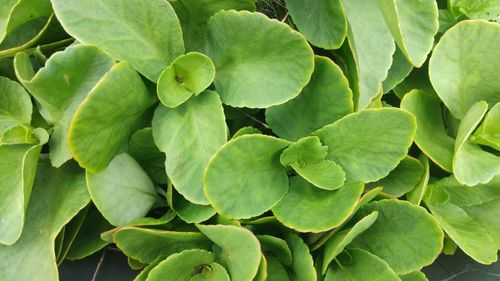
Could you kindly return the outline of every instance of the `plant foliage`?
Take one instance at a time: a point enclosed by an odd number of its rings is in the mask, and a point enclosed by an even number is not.
[[[440,253],[452,254],[457,247],[482,265],[496,262],[500,245],[500,8],[499,1],[371,0],[146,0],[0,0],[0,280],[58,281],[57,266],[64,260],[82,259],[112,244],[128,256],[130,267],[141,271],[135,281],[256,281],[275,280],[304,281],[427,280],[421,269],[433,263]]]

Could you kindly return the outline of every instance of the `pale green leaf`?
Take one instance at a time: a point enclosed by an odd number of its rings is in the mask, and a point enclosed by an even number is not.
[[[228,142],[212,157],[207,167],[204,177],[204,191],[210,203],[219,213],[231,218],[248,218],[257,216],[269,210],[283,198],[288,190],[288,179],[285,168],[281,164],[279,158],[283,149],[289,145],[288,141],[264,135],[244,135]]]
[[[152,81],[156,82],[161,73],[175,58],[184,53],[184,47],[180,23],[171,5],[165,0],[153,0],[145,2],[141,0],[130,0],[125,3],[119,0],[87,0],[83,2],[69,2],[62,0],[52,0],[53,7],[58,18],[67,32],[81,42],[98,46],[118,60],[125,60],[142,74]]]
[[[197,225],[198,229],[218,246],[222,249],[222,251],[218,258],[223,265],[228,269],[232,280],[251,281],[256,275],[259,267],[261,256],[261,248],[258,239],[248,230],[240,227],[227,225]]]
[[[429,76],[435,90],[444,103],[456,118],[462,119],[469,109],[475,102],[484,100],[490,104],[495,104],[500,101],[498,90],[500,86],[500,79],[498,79],[498,66],[495,62],[500,60],[500,38],[500,24],[478,20],[467,20],[457,24],[446,32],[435,47],[429,63]]]
[[[58,274],[55,254],[54,250],[56,237],[63,227],[82,209],[89,203],[90,199],[85,186],[85,178],[83,170],[79,169],[75,163],[69,163],[56,170],[46,160],[42,160],[38,166],[37,174],[28,208],[26,212],[26,220],[25,227],[21,236],[17,242],[11,246],[0,245],[0,259],[7,262],[0,263],[0,276],[5,280],[24,280],[37,281],[58,280]],[[18,267],[12,264],[22,265],[22,270]]]
[[[433,47],[434,36],[438,31],[439,26],[438,17],[438,7],[435,0],[422,0],[418,1],[408,0],[378,0],[379,7],[384,17],[385,21],[395,40],[398,46],[409,61],[416,67],[421,67],[426,60],[427,56]]]
[[[175,109],[170,109],[160,105],[156,111],[152,123],[153,136],[156,144],[166,155],[166,171],[176,190],[188,200],[197,204],[207,205],[208,201],[203,193],[202,182],[203,174],[210,158],[227,139],[227,134],[222,105],[218,95],[211,90],[194,97]]]
[[[414,90],[405,95],[401,103],[401,108],[411,113],[415,116],[417,124],[417,128],[415,136],[415,142],[420,149],[434,162],[446,171],[452,172],[452,161],[454,153],[454,139],[446,134],[443,115],[439,100],[426,92],[419,90]]]
[[[312,44],[318,47],[326,49],[338,49],[342,44],[347,33],[347,23],[343,5],[341,0],[321,0],[309,2],[298,0],[285,0],[286,6],[294,22],[298,29],[307,39]]]
[[[441,251],[443,246],[443,239],[444,235],[436,220],[423,208],[412,204],[406,201],[392,200],[383,200],[370,203],[361,208],[357,213],[355,217],[360,218],[374,211],[380,212],[378,218],[374,224],[364,232],[355,238],[352,243],[353,247],[358,247],[366,250],[387,262],[392,269],[398,274],[404,274],[419,270],[423,267],[429,265],[437,258]],[[415,247],[415,243],[418,243],[418,247]]]
[[[96,173],[87,170],[87,186],[93,202],[102,214],[112,225],[119,226],[129,223],[136,219],[144,217],[156,202],[157,203],[160,199],[156,193],[154,185],[148,176],[135,160],[128,153],[124,153],[116,156],[110,163],[109,166],[100,172]]]
[[[372,99],[378,95],[382,87],[382,83],[386,78],[392,63],[392,56],[395,50],[395,45],[391,34],[385,23],[376,1],[354,0],[343,0],[349,28],[347,36],[350,50],[353,57],[352,68],[356,74],[356,79],[350,83],[354,93],[356,108],[360,110],[364,109],[371,103]]]
[[[315,68],[310,81],[304,88],[299,96],[283,104],[271,107],[266,110],[266,121],[273,131],[280,137],[292,140],[297,140],[310,134],[316,130],[337,120],[348,114],[353,112],[353,97],[347,80],[339,67],[328,58],[319,56],[315,56]]]
[[[215,88],[221,96],[222,103],[236,107],[263,108],[284,103],[298,95],[310,79],[313,69],[313,52],[302,35],[294,31],[287,25],[276,20],[271,20],[262,14],[231,10],[217,12],[208,22],[208,32],[207,53],[212,59],[216,67]]]
[[[320,190],[299,177],[294,177],[290,179],[290,189],[286,195],[277,205],[272,208],[273,213],[278,220],[286,226],[301,232],[319,232],[328,230],[338,226],[346,220],[353,211],[359,198],[363,190],[363,184],[359,182],[347,183],[339,189],[334,191]]]
[[[342,167],[348,180],[359,180],[367,182],[379,180],[389,174],[405,156],[412,142],[416,126],[414,116],[402,110],[393,108],[381,108],[379,109],[371,109],[348,115],[332,124],[324,127],[313,134],[319,137],[322,143],[328,147],[328,154],[327,159],[334,161]]]

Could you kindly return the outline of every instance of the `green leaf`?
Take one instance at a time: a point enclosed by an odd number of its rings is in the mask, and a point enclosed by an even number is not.
[[[420,161],[410,156],[406,156],[398,165],[394,170],[393,170],[384,178],[368,185],[369,188],[383,186],[383,192],[390,195],[395,197],[399,197],[407,193],[416,187],[420,180],[424,172],[424,169]]]
[[[200,223],[209,219],[217,212],[209,205],[200,205],[192,203],[187,200],[174,189],[170,183],[168,186],[167,200],[170,207],[177,215],[180,218],[184,221],[188,223]]]
[[[429,63],[429,76],[435,90],[444,103],[456,118],[462,119],[473,104],[478,101],[484,100],[490,104],[495,104],[500,102],[498,91],[500,84],[498,77],[498,68],[494,62],[500,60],[500,49],[496,47],[500,44],[500,24],[479,20],[469,20],[458,23],[444,34],[434,50]]]
[[[220,148],[216,154],[211,158],[204,175],[204,191],[210,203],[219,213],[231,218],[250,218],[261,214],[269,210],[283,198],[288,190],[288,179],[285,168],[281,164],[279,158],[283,149],[289,145],[288,141],[264,135],[244,135],[228,142]]]
[[[487,184],[470,187],[461,184],[453,177],[448,177],[436,182],[429,186],[428,198],[425,199],[428,207],[436,218],[441,226],[455,243],[467,254],[477,261],[484,264],[489,264],[497,260],[497,250],[499,246],[500,229],[498,227],[498,215],[497,217],[500,195],[500,177],[496,176],[492,181]],[[444,192],[449,195],[449,200],[443,204],[435,204],[435,197]]]
[[[404,274],[419,270],[423,267],[432,263],[439,255],[443,246],[443,233],[436,221],[424,208],[416,206],[406,201],[392,200],[384,200],[370,203],[361,208],[358,212],[355,217],[360,218],[374,211],[379,211],[379,216],[375,223],[367,230],[353,240],[352,245],[366,250],[387,262],[392,269],[398,274]],[[414,247],[417,240],[418,242],[418,247]]]
[[[285,239],[288,245],[292,252],[292,256],[293,260],[292,267],[295,279],[292,280],[302,281],[317,280],[317,277],[313,262],[312,256],[306,243],[297,235],[293,233],[288,233],[285,235]]]
[[[62,233],[64,237],[62,242],[58,254],[57,251],[56,261],[58,266],[65,260],[70,249],[88,213],[89,208],[88,206],[83,209],[69,222],[64,226],[63,230],[59,233],[58,238]],[[57,248],[57,238],[56,239],[56,250]]]
[[[306,163],[318,163],[322,161],[327,155],[328,147],[322,145],[318,137],[314,136],[310,136],[301,139],[293,143],[284,150],[283,151],[280,156],[280,161],[282,165],[286,166],[291,165],[295,163],[301,162]]]
[[[127,144],[130,136],[144,120],[147,116],[147,111],[155,101],[147,90],[138,73],[124,61],[115,65],[100,81],[91,91],[79,107],[72,120],[68,137],[68,143],[75,160],[83,167],[92,172],[103,171],[119,151],[122,146]],[[115,105],[110,108],[109,104]],[[123,96],[125,92],[129,93]]]
[[[11,246],[0,246],[0,260],[5,261],[0,263],[0,276],[6,280],[28,280],[37,281],[58,280],[58,273],[54,250],[56,237],[63,227],[67,223],[82,209],[89,203],[90,198],[86,190],[84,172],[73,163],[69,163],[56,170],[51,167],[48,161],[42,160],[38,166],[37,174],[28,208],[26,212],[26,220],[25,227],[21,236],[17,242]],[[22,270],[12,264],[22,265]]]
[[[325,281],[343,280],[356,281],[362,281],[366,280],[375,281],[400,281],[400,279],[387,263],[380,258],[362,249],[350,249],[341,256],[337,262],[338,266],[330,266],[326,275]]]
[[[343,185],[345,181],[345,174],[340,166],[333,161],[323,159],[327,156],[327,147],[321,145],[318,137],[314,136],[306,137],[292,144],[284,150],[280,157],[280,162],[285,166],[289,165],[302,177],[319,188],[329,190],[337,189]]]
[[[243,135],[260,134],[262,134],[262,131],[258,129],[251,126],[247,126],[241,128],[233,134],[232,139],[236,138]]]
[[[0,9],[0,44],[4,41],[8,35],[23,25],[29,22],[43,17],[48,16],[52,13],[52,8],[49,0],[3,0]]]
[[[422,154],[419,158],[419,160],[423,166],[423,174],[415,188],[406,194],[406,199],[410,202],[416,205],[420,205],[424,197],[428,187],[428,184],[430,176],[430,171],[429,162],[428,158],[424,155]]]
[[[430,201],[426,201],[430,210],[440,225],[462,250],[478,262],[485,264],[491,264],[497,260],[497,247],[494,241],[486,230],[478,223],[474,220],[461,208],[453,204],[434,205]]]
[[[39,144],[31,145],[27,144],[5,145],[0,145],[0,240],[0,244],[11,245],[15,243],[21,235],[25,224],[25,211],[29,202],[38,162],[39,157],[42,147],[47,141],[48,136],[44,136],[46,139],[40,139]]]
[[[413,68],[413,66],[406,58],[400,49],[398,48],[393,55],[393,59],[392,64],[389,70],[388,69],[388,74],[384,81],[382,86],[384,94],[392,90],[409,76]]]
[[[139,130],[132,134],[128,143],[130,155],[139,163],[144,170],[155,183],[166,184],[168,179],[165,170],[165,154],[160,151],[154,142],[154,140],[151,127],[146,127]]]
[[[166,171],[176,190],[192,203],[207,205],[208,201],[203,193],[202,180],[203,174],[210,158],[227,139],[227,134],[222,105],[218,95],[212,91],[207,91],[191,99],[173,110],[162,106],[157,107],[152,123],[153,136],[157,145],[167,156],[165,165]]]
[[[331,262],[359,235],[369,228],[376,220],[378,216],[378,212],[374,211],[357,222],[355,224],[353,227],[343,230],[335,234],[326,242],[323,252],[322,274],[326,273]]]
[[[413,116],[402,110],[391,108],[382,108],[378,109],[371,109],[348,115],[334,123],[326,126],[314,133],[320,138],[321,142],[329,148],[327,159],[334,161],[340,165],[344,171],[348,180],[360,180],[366,182],[375,181],[387,176],[405,156],[412,142],[416,124]]]
[[[175,58],[184,53],[184,47],[180,23],[171,5],[166,0],[154,0],[146,2],[139,0],[131,0],[125,5],[118,0],[91,0],[83,2],[73,2],[69,3],[63,0],[52,0],[53,5],[56,15],[67,32],[81,42],[98,46],[118,60],[125,60],[142,74],[152,81],[156,82],[161,73]]]
[[[0,76],[0,136],[9,129],[21,125],[27,125],[31,122],[32,108],[31,99],[22,86],[15,82],[7,78]]]
[[[434,38],[439,29],[438,14],[438,7],[436,1],[432,0],[424,0],[416,2],[409,0],[378,0],[377,2],[384,17],[386,23],[400,49],[406,57],[414,66],[418,67],[422,66],[433,46]]]
[[[455,177],[460,183],[472,186],[482,183],[487,183],[495,176],[500,174],[500,157],[483,150],[475,144],[468,140],[470,136],[482,120],[488,108],[488,104],[483,101],[475,103],[466,114],[459,126],[455,143],[455,155],[453,161],[453,169]]]
[[[382,87],[382,83],[385,79],[392,62],[392,56],[395,50],[395,45],[390,32],[385,23],[376,1],[352,0],[343,0],[349,28],[347,36],[350,50],[354,59],[352,67],[357,78],[350,83],[354,93],[356,108],[360,110],[364,109],[371,103],[372,99],[378,95]]]
[[[306,2],[298,0],[285,0],[286,7],[299,31],[304,35],[311,44],[324,49],[338,49],[342,44],[347,33],[347,20],[341,0],[322,0],[311,2]]]
[[[486,115],[482,123],[473,136],[471,136],[471,141],[477,144],[480,144],[488,146],[500,151],[500,102],[495,104]]]
[[[297,140],[310,134],[316,130],[339,119],[348,114],[353,112],[353,103],[352,94],[347,80],[339,67],[328,58],[320,56],[315,56],[315,68],[310,80],[299,96],[283,104],[271,107],[266,110],[266,121],[273,131],[280,137],[292,140]]]
[[[472,19],[481,19],[493,21],[500,22],[500,2],[493,0],[462,0],[460,1],[453,1],[451,9],[454,10],[458,10],[464,14],[468,17]]]
[[[401,279],[401,281],[428,281],[428,280],[424,273],[423,273],[419,271],[416,271],[411,273],[399,276]]]
[[[281,263],[289,267],[292,265],[292,253],[288,246],[287,242],[285,240],[269,235],[257,235],[257,239],[258,238],[261,245],[262,251],[265,254],[269,253],[269,256],[275,256],[279,261]]]
[[[100,233],[100,238],[105,241],[109,242],[113,241],[113,235],[118,231],[126,227],[149,227],[161,229],[171,229],[171,225],[169,225],[176,217],[175,213],[169,210],[162,215],[162,216],[158,218],[152,217],[144,217],[136,219],[129,223],[123,226],[113,228],[113,229]],[[153,213],[158,215],[158,210]]]
[[[162,104],[173,109],[183,103],[193,95],[197,95],[207,88],[213,82],[215,75],[215,67],[210,58],[202,54],[193,52],[180,56],[173,61],[171,65],[162,72],[158,81],[158,85],[157,89],[158,97]]]
[[[210,264],[216,259],[213,253],[199,249],[193,249],[191,250],[186,250],[182,252],[171,255],[165,260],[161,262],[154,268],[150,272],[147,279],[149,281],[160,281],[168,279],[182,281],[197,280],[193,277],[195,277],[200,270],[200,266],[204,272],[205,271],[205,267]],[[226,277],[218,280],[229,280],[228,276],[224,269],[222,269]]]
[[[211,263],[207,265],[206,266],[205,264],[201,272],[193,276],[192,276],[190,280],[195,281],[201,281],[205,280],[210,281],[230,281],[230,278],[225,268],[219,264],[214,262]]]
[[[359,182],[347,183],[342,187],[335,191],[329,191],[318,189],[299,177],[294,177],[290,179],[290,189],[286,195],[277,205],[272,208],[273,213],[278,220],[286,226],[301,232],[320,232],[328,230],[338,226],[346,220],[353,211],[359,198],[363,190],[363,184]]]
[[[435,163],[445,170],[451,172],[452,170],[452,161],[454,153],[454,140],[446,132],[443,120],[443,115],[440,104],[438,99],[423,91],[419,90],[414,90],[405,95],[401,103],[401,108],[411,113],[415,116],[417,123],[417,128],[415,136],[415,142],[422,151]]]
[[[109,230],[113,227],[102,215],[94,205],[90,205],[83,222],[79,229],[74,241],[68,251],[66,258],[70,260],[77,260],[82,259],[98,251],[110,243],[101,239],[100,234],[105,231]]]
[[[293,31],[288,25],[275,20],[271,20],[262,14],[231,10],[217,12],[208,22],[208,32],[207,53],[212,59],[216,67],[216,77],[214,83],[223,103],[235,107],[263,108],[284,103],[298,95],[310,79],[313,69],[313,53],[302,34]]]
[[[299,163],[295,163],[290,166],[302,177],[315,186],[322,189],[329,190],[335,190],[341,187],[344,183],[346,179],[345,174],[341,167],[336,162],[329,160],[324,160],[317,163],[304,163],[306,164]]]
[[[287,269],[280,261],[280,260],[273,256],[269,256],[268,258],[267,256],[267,280],[272,281],[289,281],[291,280],[288,271],[287,273]]]
[[[250,0],[170,0],[170,2],[180,20],[182,28],[186,51],[204,52],[207,39],[207,22],[212,15],[221,10],[244,10],[255,11],[255,6],[254,1]]]
[[[262,253],[261,257],[261,261],[260,262],[258,271],[256,275],[253,280],[254,281],[267,281],[268,279],[268,275],[267,271],[268,269],[268,265],[264,255]]]
[[[93,202],[102,214],[112,225],[119,226],[127,224],[136,219],[144,217],[156,202],[160,200],[150,179],[144,171],[134,159],[128,154],[124,153],[117,156],[112,160],[107,168],[100,172],[96,173],[87,170],[87,186]]]
[[[54,125],[53,133],[49,142],[51,164],[57,168],[73,157],[67,144],[71,120],[80,104],[84,101],[88,94],[112,67],[115,63],[105,53],[93,46],[78,45],[57,53],[50,57],[45,67],[40,69],[35,75],[28,55],[21,53],[17,54],[14,61],[17,77],[28,90],[38,103],[41,115],[50,123]],[[59,93],[54,96],[54,92]]]
[[[162,230],[150,229],[135,227],[124,227],[117,230],[113,235],[113,242],[128,256],[146,264],[151,263],[159,257],[164,258],[181,251],[191,249],[202,249],[209,250],[212,244],[205,236],[197,232],[182,232]]]
[[[229,271],[232,280],[251,281],[256,275],[259,267],[261,256],[261,249],[258,239],[248,230],[240,227],[228,225],[197,225],[198,229],[223,250],[218,257],[218,259]]]

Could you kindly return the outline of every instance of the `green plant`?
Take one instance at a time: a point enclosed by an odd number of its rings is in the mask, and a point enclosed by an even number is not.
[[[195,0],[83,0],[0,0],[0,280],[58,281],[57,266],[65,259],[82,259],[113,243],[128,257],[131,268],[143,270],[135,280],[209,280],[220,281],[301,280],[427,280],[421,269],[433,263],[440,253],[453,254],[458,247],[481,264],[495,263],[500,245],[500,47],[499,1],[324,0],[309,1]]]

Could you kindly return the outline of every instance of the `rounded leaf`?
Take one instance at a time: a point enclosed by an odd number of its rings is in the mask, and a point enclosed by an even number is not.
[[[392,34],[398,46],[406,57],[414,66],[418,67],[422,66],[433,46],[434,36],[438,31],[439,27],[438,16],[438,6],[435,0],[423,0],[419,1],[405,0],[378,0],[379,7],[384,17],[388,27]]]
[[[190,96],[199,94],[211,84],[215,76],[215,67],[210,58],[200,53],[192,52],[181,56],[174,60],[171,65],[162,72],[158,81],[157,91],[159,99],[163,105],[173,108],[185,102]]]
[[[210,264],[216,259],[213,253],[199,249],[193,249],[191,250],[186,250],[179,253],[176,253],[170,256],[165,260],[161,262],[151,270],[147,278],[148,281],[161,281],[165,280],[188,281],[192,280],[192,277],[199,273],[200,267]]]
[[[366,182],[375,181],[384,177],[404,158],[412,142],[416,129],[415,118],[410,114],[402,110],[393,108],[381,108],[379,109],[371,109],[348,115],[334,123],[326,126],[314,133],[320,138],[321,142],[328,147],[328,154],[327,159],[334,161],[342,167],[348,180],[358,180]]]
[[[205,236],[198,232],[186,232],[151,229],[136,227],[124,227],[117,230],[113,235],[113,242],[128,256],[146,264],[154,262],[157,258],[164,258],[181,251],[192,249],[201,249],[210,250],[212,243]]]
[[[176,190],[188,200],[196,204],[208,205],[208,201],[203,193],[202,181],[203,175],[209,160],[219,147],[226,142],[227,133],[222,104],[217,93],[210,91],[205,92],[190,99],[179,107],[172,109],[160,105],[155,112],[152,123],[153,136],[156,144],[167,156],[165,165],[166,171]]]
[[[424,208],[414,205],[406,201],[392,200],[383,200],[370,203],[361,208],[354,218],[360,218],[374,211],[380,212],[378,218],[373,225],[354,240],[351,245],[354,247],[358,247],[366,250],[387,262],[392,269],[398,274],[404,274],[419,270],[423,267],[432,263],[439,255],[443,246],[443,233],[436,221]]]
[[[297,140],[310,134],[316,130],[337,120],[353,111],[353,99],[349,84],[341,69],[327,57],[315,56],[315,68],[310,80],[299,96],[283,104],[271,107],[266,110],[266,121],[275,134],[283,138],[291,140]]]
[[[350,249],[338,259],[339,265],[332,265],[326,274],[325,281],[347,280],[352,281],[363,281],[367,280],[374,281],[400,281],[400,279],[384,260],[362,249]]]
[[[282,199],[288,190],[288,179],[285,168],[280,163],[280,155],[283,149],[289,145],[288,141],[265,135],[243,135],[226,143],[210,160],[204,175],[204,190],[209,202],[219,213],[232,218],[248,218],[260,215],[271,208]]]
[[[413,90],[405,95],[401,102],[401,108],[413,114],[416,119],[417,127],[415,137],[415,143],[432,161],[445,170],[451,172],[452,170],[452,162],[454,151],[454,139],[447,134],[443,120],[443,113],[438,98],[435,97],[422,90]]]
[[[304,37],[299,33],[294,31],[287,25],[276,20],[272,20],[260,13],[229,10],[231,11],[220,11],[210,18],[208,22],[208,32],[207,53],[212,59],[216,67],[215,87],[223,103],[235,107],[264,108],[274,105],[281,104],[297,96],[310,79],[313,69],[313,53]]]
[[[285,0],[286,7],[299,31],[305,35],[309,42],[318,47],[326,49],[338,49],[342,44],[347,33],[347,23],[343,5],[341,0],[320,0],[309,2],[298,0]]]
[[[10,80],[10,79],[0,76],[0,137],[6,130],[22,124],[28,125],[31,121],[32,105],[30,97],[24,88],[16,82]]]
[[[112,67],[109,71],[88,94],[85,99],[80,105],[74,115],[69,129],[68,144],[74,158],[80,165],[88,170],[95,172],[103,170],[120,150],[123,145],[127,144],[130,136],[147,117],[147,111],[155,101],[146,88],[139,74],[125,62],[121,62]]]
[[[173,9],[167,0],[153,0],[145,2],[141,0],[130,0],[125,4],[119,0],[93,0],[73,2],[69,2],[62,0],[54,0],[52,2],[55,13],[65,30],[79,41],[98,46],[118,60],[126,60],[136,69],[150,80],[156,82],[160,74],[175,58],[184,53],[184,47],[180,23]]]
[[[354,226],[336,233],[326,242],[324,249],[323,255],[322,272],[326,273],[329,265],[352,241],[355,238],[362,233],[372,225],[376,220],[378,216],[378,212],[374,211],[357,222],[356,222]]]
[[[228,269],[232,280],[251,281],[257,274],[261,258],[261,248],[258,240],[248,229],[230,225],[197,225],[198,229],[223,250],[219,254],[218,258]]]
[[[484,100],[491,104],[495,104],[500,101],[498,91],[500,84],[498,77],[499,68],[496,62],[500,61],[500,24],[481,20],[469,20],[458,23],[444,34],[435,48],[429,63],[429,74],[432,85],[443,102],[456,118],[462,119],[473,104],[478,101]]]
[[[112,224],[116,226],[124,225],[131,222],[136,219],[144,217],[155,203],[160,199],[151,180],[137,162],[128,153],[124,153],[117,156],[112,160],[107,168],[97,174],[87,170],[87,186],[93,202],[106,219]]]
[[[410,156],[406,156],[398,165],[394,170],[389,173],[386,177],[376,182],[369,184],[369,188],[379,187],[379,186],[383,187],[383,192],[390,195],[395,197],[399,197],[405,194],[413,189],[419,182],[424,172],[423,166],[420,161]]]
[[[294,177],[290,179],[290,189],[286,195],[272,210],[276,218],[286,226],[302,232],[320,232],[328,230],[338,226],[346,220],[354,209],[359,198],[363,190],[363,184],[359,182],[347,183],[337,191],[328,191],[319,189],[310,184],[300,177]]]

